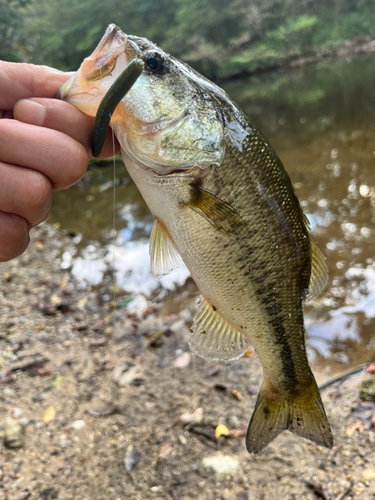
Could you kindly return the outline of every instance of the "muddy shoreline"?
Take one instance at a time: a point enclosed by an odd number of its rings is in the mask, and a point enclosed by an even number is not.
[[[371,376],[362,372],[323,390],[323,398],[335,439],[333,450],[320,448],[289,433],[282,434],[256,458],[246,452],[244,437],[261,379],[260,363],[256,355],[228,365],[216,365],[191,355],[187,343],[188,329],[195,307],[184,308],[179,315],[169,314],[161,302],[128,305],[125,297],[118,297],[118,309],[112,301],[103,302],[101,289],[84,290],[69,272],[60,268],[62,251],[71,244],[68,236],[53,226],[46,224],[34,230],[30,247],[24,255],[0,267],[0,500],[42,499],[79,500],[157,499],[248,500],[300,500],[358,498],[366,500],[375,499],[375,405],[358,403],[360,381]],[[230,434],[216,438],[215,429],[222,423]],[[5,443],[4,434],[13,428],[15,440]],[[318,383],[324,382],[328,376],[317,373]]]

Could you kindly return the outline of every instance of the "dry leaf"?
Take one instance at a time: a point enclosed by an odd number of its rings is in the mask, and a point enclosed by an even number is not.
[[[44,414],[43,418],[43,422],[46,426],[47,425],[52,422],[55,418],[56,414],[56,411],[53,406],[49,406],[51,407],[48,407]]]
[[[246,430],[232,430],[230,431],[229,432],[229,437],[234,438],[241,438],[245,436],[246,436],[247,432]]]
[[[253,356],[254,354],[254,350],[249,349],[244,353],[244,357],[247,358],[249,358]]]
[[[138,451],[134,449],[133,445],[129,445],[127,448],[125,456],[124,461],[125,468],[127,472],[130,472],[137,463],[139,462],[141,455]]]
[[[240,392],[236,390],[232,390],[231,393],[231,395],[240,401],[243,401],[244,399],[244,398]]]
[[[172,446],[168,443],[164,443],[166,444],[163,444],[160,450],[159,455],[160,458],[167,458],[170,453],[171,453],[172,450]]]
[[[225,425],[221,424],[220,424],[216,427],[215,432],[215,436],[217,439],[221,437],[222,436],[229,436],[229,431],[228,429]]]
[[[192,413],[184,413],[184,414],[180,416],[180,423],[184,425],[190,424],[193,423],[200,423],[203,418],[203,408],[198,408]]]
[[[350,438],[357,429],[359,432],[363,432],[364,428],[363,422],[361,421],[357,421],[357,422],[347,427],[346,435]]]

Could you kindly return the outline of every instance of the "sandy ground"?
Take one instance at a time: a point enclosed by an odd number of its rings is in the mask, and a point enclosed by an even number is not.
[[[67,236],[47,224],[34,231],[33,242],[26,254],[8,263],[0,264],[0,480],[0,499],[83,500],[150,499],[299,500],[358,498],[365,500],[375,499],[375,403],[358,404],[358,385],[368,375],[361,373],[326,389],[323,398],[335,438],[335,447],[331,450],[320,448],[289,433],[283,433],[257,457],[247,454],[244,437],[261,379],[260,363],[256,355],[228,365],[216,365],[190,354],[186,339],[195,307],[192,299],[178,315],[170,313],[171,305],[155,302],[129,313],[122,296],[118,298],[120,308],[114,309],[112,303],[102,303],[103,289],[81,290],[70,273],[60,269],[60,254],[70,243]],[[215,429],[222,423],[230,434],[226,437],[215,438]]]

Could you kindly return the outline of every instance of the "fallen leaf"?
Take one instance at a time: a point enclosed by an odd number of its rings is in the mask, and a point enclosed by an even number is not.
[[[119,407],[113,404],[110,403],[100,408],[90,410],[90,409],[86,411],[89,415],[96,417],[101,417],[108,416],[112,415],[116,413],[120,413],[120,411]]]
[[[84,309],[85,306],[87,302],[87,298],[85,298],[81,299],[77,304],[77,307],[80,309]]]
[[[139,365],[135,365],[127,371],[121,375],[117,382],[120,387],[131,384],[140,374],[141,370],[141,366]]]
[[[224,425],[222,424],[220,424],[216,427],[215,432],[215,436],[217,439],[223,436],[225,436],[223,437],[229,436],[229,432],[228,428]]]
[[[348,427],[346,431],[346,435],[350,438],[357,429],[359,432],[363,432],[364,428],[362,421],[357,421],[357,422],[349,426]]]
[[[52,383],[51,386],[54,388],[56,388],[61,385],[63,381],[63,377],[60,375],[58,375]]]
[[[202,409],[201,407],[196,409],[193,413],[185,413],[181,415],[179,420],[181,424],[185,425],[193,423],[199,423],[202,421],[203,417],[203,407]]]
[[[159,452],[159,457],[162,458],[167,458],[169,454],[170,454],[172,450],[172,446],[168,443],[164,443],[166,444],[163,444]]]
[[[53,373],[52,370],[45,369],[41,368],[36,368],[37,374],[40,376],[45,376],[49,375]]]
[[[254,350],[248,349],[249,350],[245,351],[244,356],[246,358],[251,358],[254,354]]]
[[[214,367],[210,369],[207,373],[207,377],[210,377],[215,376],[219,373],[220,369],[218,366],[214,366]]]
[[[125,456],[124,461],[125,468],[127,472],[130,472],[137,463],[139,462],[141,455],[138,451],[134,449],[133,445],[129,445],[127,448]]]
[[[365,373],[371,374],[375,374],[375,365],[374,363],[370,363],[372,364],[368,365],[365,371],[367,372]]]
[[[90,347],[92,348],[104,346],[106,344],[107,340],[105,337],[99,337],[101,338],[91,340],[89,346]]]
[[[43,422],[46,426],[47,425],[52,422],[55,419],[56,413],[55,407],[51,406],[49,407],[48,407],[43,416]]]
[[[247,432],[247,430],[243,430],[245,429],[241,430],[230,430],[229,433],[229,437],[234,438],[240,438],[246,436]]]
[[[107,321],[103,320],[101,320],[97,322],[91,327],[93,331],[97,331],[101,330],[105,328],[107,324]]]
[[[57,306],[61,304],[62,300],[62,298],[56,295],[52,295],[49,300],[51,304],[55,305]]]

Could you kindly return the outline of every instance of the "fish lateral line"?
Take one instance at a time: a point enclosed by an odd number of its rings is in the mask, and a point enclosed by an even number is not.
[[[131,61],[127,67],[115,81],[104,96],[98,108],[95,118],[91,143],[92,155],[96,158],[100,156],[105,140],[107,130],[113,113],[118,105],[135,83],[143,71],[144,63],[142,60],[137,58]]]

